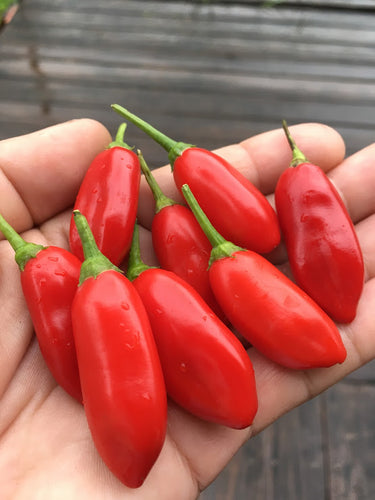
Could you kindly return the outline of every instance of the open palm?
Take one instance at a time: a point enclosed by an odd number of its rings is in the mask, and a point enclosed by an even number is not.
[[[340,366],[301,372],[284,369],[267,360],[253,349],[249,350],[256,376],[259,399],[259,410],[252,427],[240,431],[206,423],[188,414],[173,404],[169,404],[167,439],[161,454],[143,486],[136,490],[128,490],[107,469],[95,450],[86,421],[83,408],[56,385],[42,359],[22,293],[18,268],[14,260],[14,253],[7,241],[0,241],[0,478],[0,497],[5,500],[56,499],[173,499],[185,500],[194,499],[216,476],[244,442],[286,412],[314,396],[375,357],[375,196],[375,144],[344,160],[345,149],[341,137],[330,128],[317,124],[304,124],[292,128],[292,134],[308,158],[325,169],[341,193],[356,227],[365,260],[366,282],[355,322],[340,328],[348,353],[347,360]],[[68,231],[72,206],[81,180],[92,159],[111,141],[108,131],[98,122],[83,119],[70,122],[0,143],[0,212],[26,240],[47,245],[52,244],[68,248]],[[291,154],[281,129],[251,138],[237,145],[228,146],[218,151],[271,198],[278,176],[288,165]],[[142,254],[146,263],[155,264],[149,229],[153,214],[153,199],[146,183],[142,181],[138,219],[142,227]],[[154,171],[155,177],[166,194],[180,200],[168,166]],[[285,251],[281,248],[271,257],[285,272],[289,272]]]

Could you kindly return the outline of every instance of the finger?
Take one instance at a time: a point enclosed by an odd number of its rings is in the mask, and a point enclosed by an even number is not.
[[[140,226],[139,231],[140,249],[141,253],[141,257],[145,264],[149,266],[158,266],[160,265],[158,261],[153,248],[152,239],[152,235],[150,231]]]
[[[170,401],[168,416],[168,431],[176,445],[177,448],[184,457],[191,470],[192,475],[198,483],[200,491],[209,485],[225,466],[241,446],[251,435],[252,427],[239,430],[215,424],[201,420],[185,411]]]
[[[5,140],[0,143],[0,188],[2,195],[0,202],[0,212],[17,231],[22,231],[31,227],[33,221],[38,224],[44,221],[73,204],[80,183],[88,167],[94,156],[106,147],[111,139],[109,133],[103,125],[96,121],[88,119],[80,119],[53,126],[27,135]]]
[[[373,214],[355,225],[356,229],[363,256],[365,271],[365,281],[375,277],[375,214]]]
[[[355,222],[359,221],[371,214],[375,212],[375,198],[374,194],[375,188],[375,144],[372,144],[355,154],[347,158],[338,166],[330,172],[329,176],[341,194],[345,202],[352,219]]]
[[[69,231],[72,212],[71,207],[70,208],[49,219],[38,227],[39,231],[33,231],[33,240],[27,240],[46,245],[53,245],[70,251],[69,238]],[[30,231],[27,233],[29,238]]]
[[[288,167],[292,159],[292,153],[288,142],[282,129],[279,129],[260,134],[250,138],[240,143],[240,147],[244,150],[244,154],[237,153],[236,166],[265,194],[273,193],[280,174]],[[318,165],[325,171],[329,171],[343,160],[345,153],[345,143],[337,131],[326,125],[313,123],[291,126],[290,132],[300,150],[302,151],[309,161]],[[225,150],[219,150],[226,158],[229,153],[229,162],[234,153]]]
[[[265,194],[271,194],[281,173],[288,166],[292,157],[291,151],[282,129],[272,131],[260,134],[237,144],[218,149],[215,151],[239,170]],[[342,161],[345,154],[345,145],[340,135],[333,129],[327,126],[319,124],[302,124],[289,128],[299,146],[310,160],[318,164],[327,172]],[[154,201],[151,193],[142,175],[138,216],[140,223],[150,229],[154,210]],[[173,180],[170,167],[166,166],[152,171],[164,194],[178,201],[182,201],[182,197],[178,192]],[[149,161],[151,168],[153,164]]]
[[[0,303],[3,305],[0,317],[0,365],[2,368],[0,375],[0,399],[23,358],[26,351],[29,347],[34,332],[33,327],[22,289],[20,270],[15,260],[15,253],[8,241],[0,241]],[[27,241],[42,245],[46,245],[50,243],[40,231],[34,229],[22,234],[23,238]]]
[[[14,259],[14,251],[6,241],[0,241],[0,302],[2,305],[0,319],[0,364],[1,368],[0,377],[0,400],[3,395],[19,364],[23,357],[25,352],[28,347],[33,334],[33,328],[23,295],[20,280],[19,269]]]

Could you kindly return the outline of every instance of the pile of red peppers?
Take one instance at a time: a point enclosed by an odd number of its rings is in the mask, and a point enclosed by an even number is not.
[[[158,457],[164,444],[167,421],[167,397],[201,419],[238,429],[250,426],[257,412],[256,375],[244,343],[285,368],[302,370],[330,366],[345,361],[346,351],[336,324],[354,321],[364,282],[364,262],[353,224],[337,191],[322,170],[308,161],[296,145],[284,121],[283,127],[293,153],[293,161],[279,178],[275,192],[275,209],[257,188],[231,165],[215,153],[171,139],[119,105],[112,105],[114,110],[147,133],[167,151],[175,183],[187,204],[177,203],[162,192],[140,151],[135,152],[123,142],[125,124],[120,126],[115,141],[96,157],[88,169],[76,197],[70,225],[70,251],[53,246],[45,247],[27,242],[0,216],[0,229],[13,247],[21,273],[21,282],[42,354],[57,383],[84,408],[94,443],[103,460],[116,477],[130,488],[138,488],[143,483]],[[160,267],[150,267],[142,261],[136,217],[142,172],[156,201],[152,226],[152,242]],[[288,278],[265,257],[280,244],[282,238],[286,247],[294,280]]]

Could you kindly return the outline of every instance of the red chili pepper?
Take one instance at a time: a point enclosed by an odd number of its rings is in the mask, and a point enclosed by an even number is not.
[[[96,156],[86,173],[79,190],[74,207],[84,214],[87,219],[100,251],[115,265],[119,265],[126,255],[130,247],[133,228],[137,212],[140,177],[140,168],[137,155],[122,141],[126,125],[122,124],[119,128],[115,141],[109,145],[107,149]],[[72,217],[70,227],[70,245],[73,253],[83,260],[83,254],[81,242]]]
[[[173,272],[145,265],[141,259],[138,235],[138,226],[135,225],[133,241],[129,257],[127,275],[133,282],[146,308],[160,357],[168,394],[177,403],[191,413],[205,420],[235,428],[244,428],[251,425],[257,410],[257,394],[253,367],[245,349],[240,342],[212,311],[196,290]]]
[[[162,268],[173,272],[179,276],[195,288],[215,313],[224,321],[226,320],[211,290],[208,277],[208,263],[212,246],[189,208],[164,195],[147,165],[141,153],[138,152],[139,159],[142,171],[152,191],[155,201],[155,215],[152,222],[152,237],[153,247],[159,263]]]
[[[364,266],[362,254],[354,226],[339,194],[324,172],[318,166],[311,164],[297,147],[288,130],[285,121],[283,125],[293,153],[291,165],[280,177],[275,190],[275,201],[293,275],[298,285],[308,293],[336,322],[349,323],[355,318],[358,301],[362,292],[364,281]]]
[[[219,303],[232,325],[260,352],[270,359],[288,368],[301,369],[330,366],[345,361],[346,351],[336,325],[313,300],[266,259],[253,251],[245,250],[224,239],[213,227],[199,206],[188,186],[184,185],[182,190],[185,197],[210,241],[213,247],[211,254],[209,276],[212,289]]]
[[[41,351],[47,366],[58,384],[69,394],[82,404],[82,396],[71,319],[71,306],[78,285],[81,263],[74,255],[64,249],[53,246],[46,247],[25,241],[0,215],[0,229],[15,251],[15,259],[21,271],[21,284],[23,292]]]
[[[180,191],[183,184],[188,184],[201,206],[216,229],[226,238],[244,247],[262,253],[267,253],[274,249],[280,242],[280,232],[276,213],[264,195],[243,175],[219,155],[201,148],[197,148],[192,145],[174,141],[122,107],[117,105],[111,105],[113,109],[144,131],[163,147],[167,150],[172,169],[175,182]]]
[[[83,244],[85,259],[82,265],[80,283],[72,307],[72,320],[85,409],[89,427],[97,450],[110,470],[128,487],[135,488],[142,484],[156,460],[163,445],[166,429],[166,392],[159,358],[146,311],[134,286],[98,249],[84,216],[75,210],[74,216]]]

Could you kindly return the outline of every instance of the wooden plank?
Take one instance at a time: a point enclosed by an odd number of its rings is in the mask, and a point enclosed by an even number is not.
[[[375,408],[375,384],[356,384],[340,383],[327,393],[328,423],[328,430],[330,442],[330,488],[332,500],[345,500],[349,499],[364,500],[375,498],[374,454],[375,444],[375,430],[373,417]]]
[[[265,34],[272,40],[283,36],[282,41],[289,40],[303,41],[301,35],[307,40],[311,39],[322,42],[337,40],[344,45],[366,45],[369,37],[373,40],[374,36],[371,30],[372,23],[371,16],[360,12],[352,12],[334,11],[323,14],[318,10],[312,10],[307,17],[305,11],[296,9],[265,9],[242,6],[205,5],[170,3],[166,9],[164,2],[138,2],[122,2],[113,12],[104,4],[93,5],[89,8],[79,3],[76,7],[72,0],[65,2],[63,8],[54,2],[47,9],[42,7],[45,0],[35,0],[32,10],[23,8],[23,13],[28,22],[38,23],[46,26],[46,31],[32,32],[26,29],[17,34],[26,38],[31,36],[36,40],[46,41],[49,36],[59,39],[65,32],[71,36],[63,42],[65,46],[76,42],[77,37],[83,43],[86,37],[94,39],[97,34],[96,43],[103,41],[100,35],[109,34],[105,42],[121,44],[125,39],[131,42],[141,40],[147,43],[152,35],[162,42],[170,42],[177,33],[181,39],[174,41],[182,44],[187,36],[191,35],[193,29],[198,38],[190,39],[191,45],[184,46],[187,51],[194,49],[196,41],[200,39],[199,35],[210,38],[214,36],[220,44],[219,33],[224,35],[224,43],[228,40],[226,34],[231,33],[233,40],[250,37],[257,39],[259,35]],[[347,37],[343,36],[342,27],[348,30]],[[358,37],[358,28],[361,28],[361,37]],[[87,30],[82,38],[82,29]]]
[[[321,10],[332,8],[345,9],[364,9],[375,10],[374,4],[372,0],[293,0],[252,0],[224,0],[220,3],[231,4],[238,4],[238,3],[263,6],[273,6],[274,8],[278,8],[286,6],[290,7],[291,6],[300,8],[303,7],[315,7]],[[207,0],[201,0],[203,1],[207,2]]]
[[[195,0],[188,2],[184,0],[176,0],[173,4],[181,4],[210,5],[215,4],[228,5],[232,4],[239,5],[254,5],[258,7],[263,7],[266,5],[270,5],[273,3],[275,7],[284,7],[284,6],[297,8],[306,7],[316,7],[322,10],[326,8],[349,9],[356,9],[354,10],[366,9],[375,10],[375,8],[372,0],[272,0],[222,0],[218,1],[212,0]],[[123,0],[107,0],[104,5],[111,9],[120,6],[121,8],[121,3],[124,3]],[[157,3],[154,0],[146,0],[141,3],[145,4],[149,3],[153,4]],[[83,0],[80,5],[88,5],[90,4],[89,0]],[[158,3],[164,3],[171,4],[170,0],[162,0]]]
[[[323,10],[329,8],[352,9],[364,9],[375,10],[374,4],[372,0],[296,0],[292,1],[284,0],[275,0],[274,5],[277,6],[296,6],[301,7],[305,6],[310,7],[315,7]],[[259,3],[259,1],[255,0],[244,0],[245,3]],[[225,0],[231,3],[236,3],[236,0]],[[260,2],[264,4],[267,2]],[[272,4],[272,0],[271,0],[270,4]]]
[[[269,92],[282,92],[289,88],[289,94],[302,97],[303,93],[316,99],[323,95],[328,99],[343,93],[344,98],[349,99],[364,95],[359,88],[362,82],[352,85],[350,78],[350,62],[338,64],[334,62],[342,47],[334,46],[325,61],[314,62],[314,57],[319,59],[319,47],[313,44],[309,45],[316,54],[304,50],[294,51],[295,57],[286,65],[283,59],[291,52],[292,46],[285,42],[283,53],[280,52],[280,43],[270,41],[269,49],[269,57],[266,62],[258,57],[254,59],[254,54],[259,53],[265,40],[251,43],[252,50],[242,55],[241,50],[245,49],[246,40],[230,38],[232,43],[237,42],[237,46],[229,47],[226,39],[220,45],[205,46],[203,38],[195,37],[190,50],[183,50],[192,34],[185,29],[185,34],[181,33],[181,26],[177,24],[175,28],[176,33],[180,32],[178,49],[171,55],[165,52],[166,47],[172,40],[171,35],[154,35],[148,31],[151,24],[135,26],[138,36],[129,31],[129,26],[124,26],[125,35],[120,40],[122,44],[132,43],[129,59],[124,53],[124,64],[129,64],[129,71],[119,71],[119,67],[104,62],[108,56],[111,61],[111,48],[120,48],[119,42],[115,36],[117,45],[112,45],[108,40],[108,51],[79,50],[80,57],[74,57],[73,52],[77,53],[77,46],[64,47],[65,55],[60,51],[60,58],[53,52],[54,48],[47,36],[50,30],[55,38],[55,46],[61,36],[71,41],[82,33],[82,28],[77,20],[77,12],[71,15],[72,22],[66,22],[70,27],[75,19],[78,24],[76,28],[50,25],[51,19],[60,18],[54,14],[43,23],[43,12],[34,20],[41,26],[37,33],[43,32],[44,42],[35,37],[35,29],[27,36],[27,30],[20,29],[25,43],[33,41],[38,43],[38,52],[41,67],[47,78],[64,78],[63,83],[69,78],[74,78],[75,70],[82,68],[83,72],[76,75],[84,90],[83,80],[89,80],[94,76],[101,79],[104,84],[109,80],[119,85],[125,78],[128,82],[130,70],[133,77],[130,82],[133,86],[135,81],[145,79],[150,69],[149,81],[160,83],[160,73],[165,77],[162,82],[170,86],[174,83],[182,90],[193,83],[191,77],[186,84],[181,76],[196,75],[199,70],[203,95],[205,91],[205,79],[209,90],[212,86],[213,75],[220,89],[224,87],[245,93],[259,90],[264,88],[265,82],[270,81]],[[368,50],[369,59],[363,61],[362,67],[357,58],[356,79],[368,79],[367,92],[372,93],[371,76],[371,63],[373,59],[373,50]],[[165,56],[161,58],[154,57],[154,51],[142,56],[145,47],[151,40],[153,45],[159,43],[156,52],[160,51]],[[97,27],[93,25],[91,33],[84,34],[87,46],[92,47],[95,41]],[[294,32],[286,24],[278,35],[284,37],[287,32]],[[207,37],[207,27],[213,24],[208,22],[201,24],[202,33]],[[230,49],[238,51],[237,59],[230,58]],[[312,60],[301,69],[301,61],[306,57]],[[214,23],[222,35],[224,30],[217,19]],[[336,80],[344,80],[338,90]],[[201,58],[196,57],[197,50],[203,54]],[[103,69],[108,71],[103,82]],[[116,28],[109,22],[109,30]],[[223,55],[224,46],[227,46],[227,53]],[[9,66],[9,71],[14,73],[14,67]],[[274,26],[270,26],[270,31],[274,31]],[[169,33],[173,29],[168,25]],[[287,78],[281,78],[282,72]],[[333,30],[325,30],[331,34]],[[137,70],[140,66],[144,71]],[[227,23],[228,29],[232,23]],[[150,22],[154,25],[153,17]],[[354,38],[358,39],[356,32]],[[170,68],[171,72],[164,70]],[[91,56],[86,55],[91,51]]]
[[[345,380],[351,383],[360,383],[362,382],[366,384],[371,384],[375,383],[375,360],[365,365],[360,369],[354,372],[347,376]],[[374,412],[375,414],[375,407]]]
[[[220,475],[200,496],[200,500],[275,500],[287,499],[292,500],[312,500],[323,499],[326,487],[325,478],[323,450],[321,441],[320,402],[317,397],[285,415],[259,435],[253,438],[242,447]]]
[[[75,117],[81,115],[102,119],[113,132],[119,120],[107,108],[114,99],[127,105],[168,131],[173,129],[182,139],[213,148],[277,126],[284,117],[291,122],[309,120],[326,121],[344,134],[351,152],[371,141],[374,122],[370,110],[373,104],[374,50],[373,20],[365,16],[310,15],[308,25],[303,24],[303,14],[293,9],[278,12],[255,8],[184,5],[174,2],[166,10],[164,2],[111,2],[110,6],[85,1],[77,5],[73,2],[46,2],[40,0],[25,6],[22,17],[7,34],[8,43],[1,46],[0,58],[8,60],[0,69],[3,96],[14,105],[7,108],[11,114],[3,118],[2,130],[10,131],[9,122],[13,118],[18,124],[23,104],[38,101],[39,117],[26,115],[20,130],[25,131],[30,123],[47,125],[66,118],[68,110]],[[159,149],[149,145],[148,154],[156,154],[155,164],[163,164],[166,158]],[[147,144],[142,135],[129,129],[130,133],[143,149]],[[357,35],[359,25],[368,45],[364,48]],[[350,45],[344,52],[342,44]],[[355,79],[352,69],[356,64]]]

